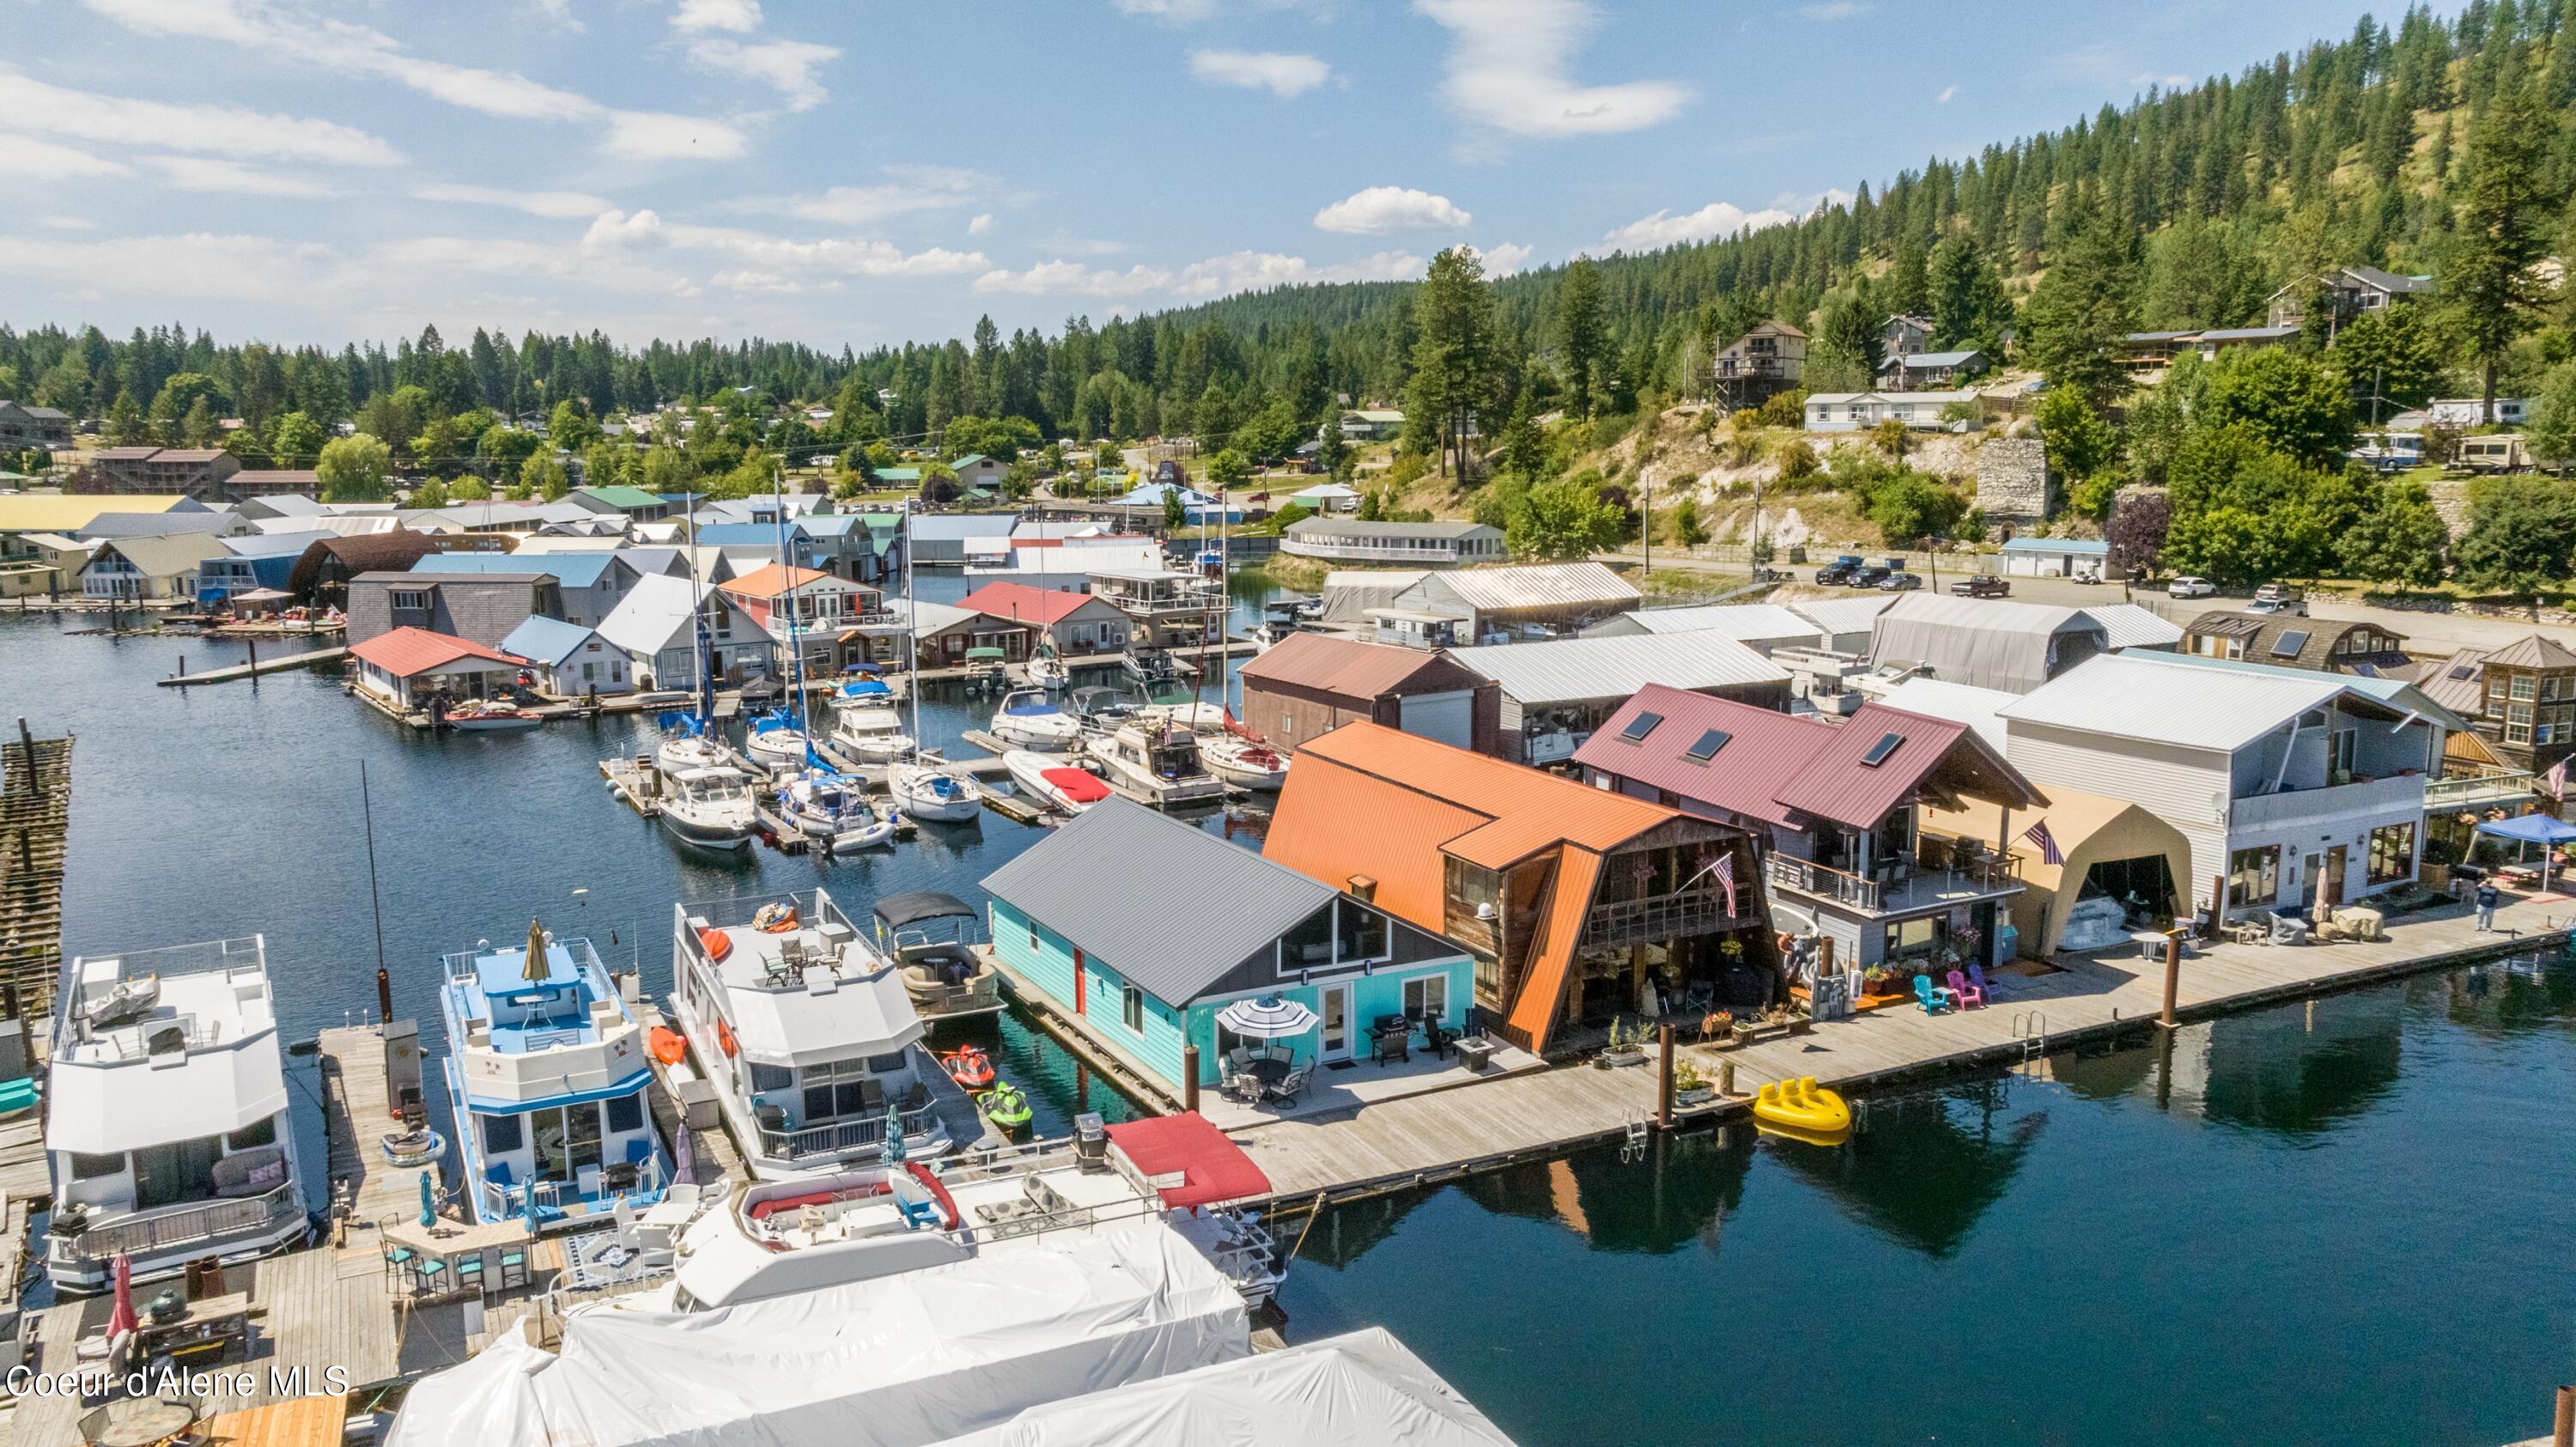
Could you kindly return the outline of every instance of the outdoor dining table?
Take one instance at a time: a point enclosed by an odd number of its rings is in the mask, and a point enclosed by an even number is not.
[[[1248,1062],[1242,1073],[1249,1075],[1259,1082],[1265,1089],[1280,1085],[1293,1070],[1289,1059],[1274,1057],[1260,1057]]]

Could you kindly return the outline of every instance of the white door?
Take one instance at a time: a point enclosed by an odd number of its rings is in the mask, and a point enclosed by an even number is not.
[[[1402,731],[1464,748],[1473,747],[1473,691],[1459,690],[1437,693],[1407,696],[1400,701],[1400,724]]]
[[[1349,984],[1323,986],[1320,999],[1319,1058],[1326,1060],[1346,1060],[1352,1057],[1353,1030],[1351,1018],[1353,993]]]

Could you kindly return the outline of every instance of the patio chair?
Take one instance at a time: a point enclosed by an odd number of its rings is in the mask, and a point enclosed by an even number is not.
[[[411,1248],[392,1244],[379,1236],[386,1282],[390,1283],[396,1279],[395,1274],[399,1269],[407,1274],[416,1254]]]
[[[1269,1096],[1283,1104],[1293,1106],[1309,1079],[1312,1066],[1301,1066],[1292,1070],[1278,1085],[1267,1092]]]
[[[1983,991],[1969,982],[1961,971],[1954,969],[1947,972],[1946,980],[1950,994],[1961,1006],[1982,1008],[1986,1002]]]
[[[1918,974],[1913,977],[1913,990],[1920,1006],[1926,1014],[1944,1013],[1953,1008],[1953,1001],[1925,975]]]
[[[1994,982],[1990,982],[1980,964],[1972,963],[1967,967],[1967,976],[1970,982],[1976,989],[1981,999],[1990,1003],[1999,992]]]
[[[457,1286],[461,1290],[479,1290],[484,1269],[484,1262],[479,1252],[458,1260],[455,1264]]]
[[[1225,1052],[1224,1060],[1227,1072],[1231,1075],[1239,1075],[1247,1072],[1252,1058],[1250,1047],[1236,1046]]]
[[[420,1295],[434,1295],[440,1288],[448,1271],[448,1264],[445,1260],[433,1257],[423,1257],[415,1261],[414,1291]]]

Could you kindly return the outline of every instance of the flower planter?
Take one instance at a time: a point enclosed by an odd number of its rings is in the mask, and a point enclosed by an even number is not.
[[[1732,1043],[1738,1047],[1755,1043],[1760,1037],[1760,1027],[1752,1024],[1738,1023],[1731,1030]]]
[[[1602,1068],[1622,1068],[1644,1065],[1647,1056],[1641,1047],[1625,1046],[1618,1049],[1605,1051],[1599,1058]]]
[[[1676,1087],[1674,1094],[1674,1102],[1677,1107],[1687,1107],[1705,1104],[1714,1097],[1714,1085],[1703,1084],[1695,1087]]]

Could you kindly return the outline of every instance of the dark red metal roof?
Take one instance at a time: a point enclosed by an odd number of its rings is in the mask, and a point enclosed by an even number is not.
[[[1146,1178],[1178,1174],[1180,1182],[1158,1186],[1164,1207],[1182,1209],[1270,1195],[1272,1187],[1265,1174],[1240,1147],[1194,1111],[1109,1124],[1106,1129],[1111,1140]]]

